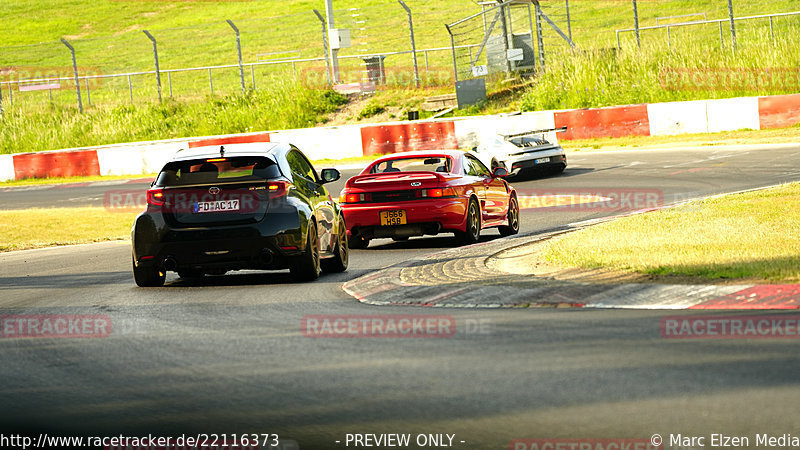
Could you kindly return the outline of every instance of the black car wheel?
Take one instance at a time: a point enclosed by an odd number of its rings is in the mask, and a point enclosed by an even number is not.
[[[137,267],[132,257],[134,279],[138,287],[160,287],[164,285],[166,276],[166,272],[159,267],[155,267],[141,266]]]
[[[307,236],[307,243],[305,252],[301,255],[291,267],[290,271],[295,280],[300,281],[311,281],[316,280],[319,276],[321,271],[320,262],[320,253],[317,235],[316,225],[312,222],[309,226]]]
[[[355,237],[351,237],[349,241],[349,249],[365,249],[369,246],[370,240],[360,236]]]
[[[508,236],[518,234],[519,230],[519,206],[517,198],[515,196],[510,199],[508,214],[508,226],[499,226],[499,231],[502,236]]]
[[[334,251],[334,257],[320,261],[323,272],[330,273],[334,273],[343,272],[347,269],[349,261],[349,251],[347,235],[343,217],[340,218],[340,232],[337,237],[336,247]]]
[[[471,244],[475,243],[479,240],[481,227],[480,220],[480,210],[477,201],[471,198],[467,212],[467,222],[466,231],[457,233],[457,236],[462,243],[467,244]]]

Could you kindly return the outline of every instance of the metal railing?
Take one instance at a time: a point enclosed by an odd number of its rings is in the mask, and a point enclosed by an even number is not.
[[[620,33],[631,32],[638,33],[642,31],[649,30],[664,29],[667,31],[668,45],[671,45],[671,29],[680,27],[693,26],[708,24],[719,24],[720,36],[721,45],[724,47],[724,30],[723,25],[731,21],[731,18],[717,19],[685,22],[650,26],[634,28],[616,29],[617,48],[621,49]],[[734,17],[732,21],[742,21],[762,19],[769,19],[771,39],[774,41],[775,37],[774,28],[774,18],[800,15],[800,11],[793,11],[795,12],[778,13],[755,15],[738,17]]]

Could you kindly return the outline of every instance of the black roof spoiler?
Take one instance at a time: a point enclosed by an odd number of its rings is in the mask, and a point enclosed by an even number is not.
[[[500,134],[505,140],[509,140],[515,138],[529,136],[534,135],[538,135],[550,132],[566,132],[568,127],[564,126],[565,127],[547,129],[535,130],[520,133],[510,134],[511,135]]]

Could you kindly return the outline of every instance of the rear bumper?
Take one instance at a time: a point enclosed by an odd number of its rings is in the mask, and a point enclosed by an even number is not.
[[[506,163],[509,173],[513,175],[516,175],[523,171],[554,168],[559,167],[565,168],[567,164],[566,154],[559,154],[561,155],[544,156],[540,157],[528,156],[511,160]],[[548,161],[541,161],[545,159]]]
[[[369,239],[383,237],[403,237],[430,234],[446,231],[461,231],[465,230],[467,199],[457,198],[452,199],[418,200],[385,204],[346,204],[342,205],[349,236],[362,236]],[[395,211],[402,210],[406,211],[407,225],[385,226],[380,225],[380,211]]]
[[[256,223],[245,225],[183,228],[170,227],[160,214],[143,213],[137,218],[132,231],[132,242],[134,263],[138,266],[159,266],[168,270],[221,270],[262,269],[266,270],[287,268],[304,249],[304,233],[296,214],[271,214],[266,219]]]

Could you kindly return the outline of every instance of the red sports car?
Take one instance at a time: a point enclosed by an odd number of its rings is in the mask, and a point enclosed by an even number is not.
[[[453,232],[464,243],[473,243],[478,241],[482,228],[498,227],[501,235],[506,236],[519,233],[519,206],[515,189],[502,178],[508,174],[505,168],[499,167],[492,172],[473,154],[460,151],[423,151],[388,155],[375,160],[358,175],[349,179],[340,196],[340,204],[344,214],[351,248],[366,248],[373,238],[392,238],[397,241],[405,240],[412,236],[433,235],[443,232]]]

